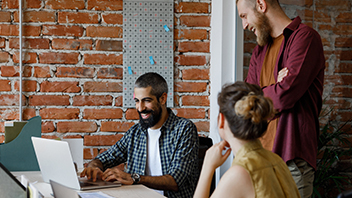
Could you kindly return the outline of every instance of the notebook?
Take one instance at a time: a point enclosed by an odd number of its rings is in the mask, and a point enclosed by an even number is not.
[[[93,182],[85,178],[81,178],[77,175],[72,157],[70,150],[69,145],[66,141],[53,140],[44,138],[32,137],[32,141],[33,145],[40,169],[44,182],[49,183],[49,179],[73,189],[80,190],[86,190],[102,188],[116,187],[121,186],[121,182],[111,182],[99,181]]]
[[[4,165],[0,163],[0,191],[1,193],[0,197],[5,198],[26,198],[27,196],[26,188],[18,181],[15,177]]]

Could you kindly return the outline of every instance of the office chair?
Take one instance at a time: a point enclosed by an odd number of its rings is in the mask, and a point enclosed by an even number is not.
[[[199,152],[198,161],[199,171],[201,171],[205,155],[206,152],[208,148],[210,148],[213,144],[212,139],[208,137],[199,136]],[[210,194],[208,195],[211,195],[215,189],[215,173],[214,173],[210,189]]]

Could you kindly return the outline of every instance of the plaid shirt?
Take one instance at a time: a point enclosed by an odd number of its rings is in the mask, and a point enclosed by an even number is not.
[[[161,128],[161,135],[159,139],[159,145],[162,170],[163,175],[171,175],[175,180],[179,189],[177,192],[169,191],[164,191],[165,197],[186,198],[193,197],[194,191],[196,187],[198,179],[198,154],[199,144],[197,131],[195,126],[191,121],[184,118],[178,117],[168,108],[169,116],[168,118]],[[105,169],[127,162],[127,173],[137,173],[141,175],[145,175],[147,152],[147,130],[145,129],[138,123],[131,127],[120,140],[106,151],[95,157],[103,163]]]

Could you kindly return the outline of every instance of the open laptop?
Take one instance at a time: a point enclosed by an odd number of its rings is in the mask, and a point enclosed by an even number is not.
[[[3,198],[26,198],[27,196],[26,188],[18,181],[15,177],[4,165],[0,163],[0,190],[1,194],[0,197]]]
[[[121,186],[121,182],[109,182],[101,181],[93,182],[85,178],[81,178],[77,175],[72,157],[68,143],[64,141],[54,140],[42,138],[32,137],[32,141],[38,162],[44,182],[49,183],[49,180],[52,180],[56,182],[71,188],[78,190],[88,190],[92,189],[103,188],[116,187]]]

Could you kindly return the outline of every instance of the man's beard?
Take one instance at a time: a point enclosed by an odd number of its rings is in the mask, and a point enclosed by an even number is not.
[[[159,105],[159,109],[158,111],[150,110],[144,110],[141,112],[138,111],[140,120],[140,123],[143,128],[147,129],[154,126],[160,121],[162,112],[162,109]],[[141,115],[142,113],[147,114],[147,113],[151,113],[149,117],[147,119],[143,119]]]
[[[269,23],[268,19],[265,15],[260,13],[256,10],[254,10],[254,12],[257,18],[257,23],[256,21],[255,26],[257,33],[257,42],[259,46],[264,46],[267,44],[272,42],[272,38],[271,35],[272,29]]]

